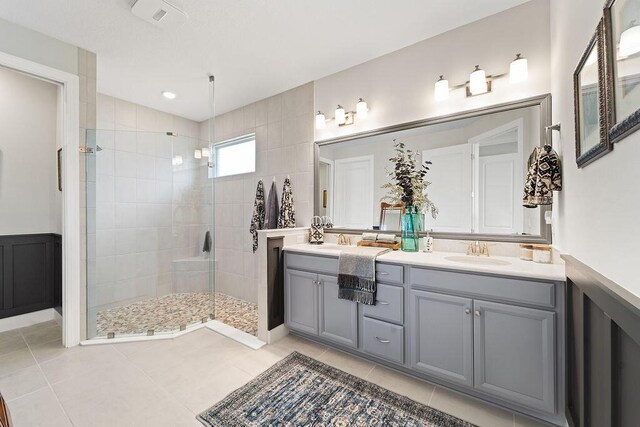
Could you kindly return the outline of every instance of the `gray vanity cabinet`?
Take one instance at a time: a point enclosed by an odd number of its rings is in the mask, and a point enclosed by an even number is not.
[[[318,295],[317,288],[318,274],[306,272],[291,269],[287,269],[285,280],[285,322],[291,328],[314,335],[318,335]]]
[[[358,341],[357,304],[348,300],[338,299],[338,288],[337,278],[334,276],[318,275],[319,289],[319,326],[318,330],[319,336],[350,347],[357,348]]]
[[[410,290],[410,308],[409,329],[412,335],[410,339],[410,354],[409,361],[412,369],[467,386],[473,386],[473,319],[472,312],[473,304],[472,299],[417,290]]]
[[[290,329],[314,335],[347,347],[357,348],[358,339],[357,326],[358,312],[357,303],[345,300],[338,299],[338,290],[337,277],[333,276],[291,269],[287,269],[285,281],[285,323]]]
[[[555,412],[555,312],[484,301],[474,300],[474,382],[475,388],[491,395],[550,413]]]

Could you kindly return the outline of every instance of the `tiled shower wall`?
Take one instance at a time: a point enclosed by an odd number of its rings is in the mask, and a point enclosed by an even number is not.
[[[206,160],[195,160],[193,154],[198,142],[198,123],[104,95],[98,94],[96,143],[102,150],[95,153],[95,178],[89,177],[89,191],[95,186],[95,225],[89,229],[89,239],[95,239],[95,253],[89,253],[89,328],[93,328],[96,311],[173,292],[192,291],[206,291],[208,287],[207,274],[200,274],[198,287],[185,288],[175,274],[174,261],[200,256],[203,237],[211,218],[202,212],[211,212],[210,200],[200,187],[206,183]],[[172,157],[180,155],[183,160],[182,165],[172,165]],[[178,136],[166,136],[167,131],[175,132]],[[194,278],[185,284],[195,285]]]
[[[308,226],[313,212],[313,151],[314,129],[314,83],[309,83],[216,117],[215,124],[216,143],[251,133],[256,133],[256,172],[252,173],[216,179],[215,198],[216,230],[216,290],[257,304],[257,256],[252,253],[252,240],[249,231],[257,181],[263,179],[265,186],[266,198],[272,182],[275,177],[280,202],[283,182],[288,175],[291,179],[298,226]],[[206,140],[208,126],[206,121],[200,124],[200,140]]]

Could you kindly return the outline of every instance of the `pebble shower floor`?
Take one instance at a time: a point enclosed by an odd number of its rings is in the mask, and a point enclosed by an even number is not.
[[[115,336],[127,334],[145,334],[152,330],[154,333],[178,331],[181,326],[186,326],[201,322],[203,318],[208,318],[211,311],[211,295],[207,293],[179,293],[167,295],[101,311],[97,315],[97,336],[106,336],[112,332]],[[252,303],[220,293],[215,293],[215,319],[221,322],[257,337],[257,304]]]

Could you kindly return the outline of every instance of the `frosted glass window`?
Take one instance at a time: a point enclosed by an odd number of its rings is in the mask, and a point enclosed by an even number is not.
[[[215,168],[217,177],[221,177],[240,174],[255,172],[255,134],[251,134],[215,145]]]

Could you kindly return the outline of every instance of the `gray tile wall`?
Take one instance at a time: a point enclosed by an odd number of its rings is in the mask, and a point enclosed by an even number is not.
[[[215,124],[216,143],[255,131],[256,137],[256,173],[219,178],[215,180],[216,252],[217,265],[216,290],[257,304],[256,257],[252,252],[252,243],[249,227],[252,215],[257,181],[263,179],[267,197],[273,178],[276,178],[279,200],[284,180],[288,174],[291,178],[298,226],[308,226],[313,212],[314,83],[307,84],[216,117]],[[207,140],[207,121],[200,123],[200,140]]]

